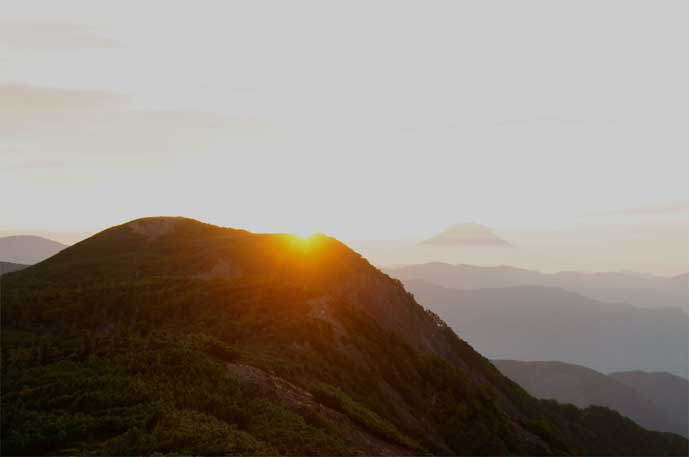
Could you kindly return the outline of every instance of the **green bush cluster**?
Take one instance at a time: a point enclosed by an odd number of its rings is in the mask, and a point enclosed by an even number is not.
[[[29,455],[71,453],[76,449],[83,454],[137,455],[158,453],[214,455],[311,455],[315,454],[352,455],[356,451],[331,432],[307,424],[302,417],[275,404],[255,396],[250,387],[243,386],[227,376],[224,364],[237,359],[238,354],[224,343],[206,335],[153,333],[146,337],[135,337],[106,354],[42,364],[37,359],[32,366],[7,366],[2,378],[2,455]]]
[[[423,451],[423,448],[418,443],[404,435],[392,424],[367,408],[351,399],[347,394],[338,388],[322,383],[318,383],[312,387],[312,393],[317,401],[324,405],[346,414],[350,418],[383,438],[386,438],[401,445],[413,450]]]

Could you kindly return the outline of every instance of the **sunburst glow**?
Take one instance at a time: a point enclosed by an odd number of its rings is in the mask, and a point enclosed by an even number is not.
[[[317,248],[318,244],[318,238],[315,233],[293,233],[293,245],[300,251],[304,253],[311,253]]]
[[[315,232],[311,232],[304,230],[298,230],[294,232],[293,231],[293,235],[303,240],[313,237],[314,233]]]

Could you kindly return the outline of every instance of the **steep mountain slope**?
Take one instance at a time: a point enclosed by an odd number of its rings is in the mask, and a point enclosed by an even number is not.
[[[580,407],[595,405],[606,406],[623,414],[648,429],[677,433],[687,436],[687,418],[689,383],[682,378],[665,373],[624,372],[618,376],[633,380],[628,384],[616,379],[617,374],[607,375],[581,366],[559,362],[529,362],[510,360],[493,360],[494,365],[505,375],[523,387],[531,394],[539,398],[554,399],[563,403],[571,403]],[[667,391],[663,398],[659,398],[663,385],[656,384],[657,380],[666,377],[673,380],[674,388]],[[643,378],[647,377],[654,380],[644,385],[652,388],[646,389],[637,389],[634,384],[640,385],[633,373],[641,373]]]
[[[687,454],[688,442],[677,435],[649,432],[606,408],[577,409],[534,399],[456,336],[438,317],[419,306],[398,281],[386,276],[340,242],[320,234],[304,240],[290,235],[263,235],[208,225],[185,218],[146,218],[108,229],[31,268],[3,276],[2,315],[3,328],[2,454],[45,454],[70,453],[130,455],[161,453],[256,455],[283,454],[302,455],[509,454]]]
[[[603,303],[562,289],[526,286],[489,289],[465,290],[451,289],[416,280],[408,280],[403,283],[420,303],[436,313],[478,350],[490,358],[534,361],[545,360],[558,360],[585,366],[603,372],[637,369],[664,371],[686,376],[689,369],[689,316],[677,309],[641,309],[622,304]]]
[[[634,389],[640,393],[648,400],[664,411],[666,415],[672,418],[672,427],[666,430],[689,437],[689,381],[684,378],[667,373],[657,372],[629,371],[612,373],[610,377]]]
[[[389,274],[404,281],[414,279],[423,280],[441,286],[458,289],[496,288],[522,286],[557,287],[598,300],[608,302],[619,302],[645,308],[675,307],[689,312],[689,274],[680,275],[672,278],[649,276],[625,272],[608,272],[596,273],[565,271],[557,273],[546,274],[531,270],[506,266],[487,267],[470,265],[453,265],[436,262],[409,266],[385,270]]]
[[[24,268],[28,267],[28,265],[12,263],[10,262],[4,262],[0,261],[0,275],[11,272],[20,270]]]
[[[0,261],[22,264],[33,264],[42,261],[67,247],[66,245],[42,237],[25,235],[16,236],[0,237]]]

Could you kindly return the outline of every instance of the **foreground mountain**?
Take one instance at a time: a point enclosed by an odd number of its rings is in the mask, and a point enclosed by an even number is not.
[[[0,275],[11,272],[20,270],[24,268],[28,267],[28,265],[12,263],[10,262],[4,262],[0,261]]]
[[[509,242],[497,236],[491,228],[483,225],[472,223],[463,223],[451,227],[439,234],[428,239],[421,241],[419,244],[442,246],[448,247],[455,246],[510,246]]]
[[[646,431],[630,420],[602,407],[582,409],[533,399],[451,331],[438,317],[422,308],[402,286],[338,241],[319,234],[304,240],[290,235],[263,235],[213,226],[182,218],[148,218],[108,229],[31,268],[3,276],[2,315],[2,454],[44,454],[139,455],[155,453],[231,455],[351,455],[488,454],[685,455],[689,449],[687,440],[677,435]]]
[[[17,236],[0,237],[0,261],[21,264],[33,264],[44,260],[52,256],[68,246],[55,241],[37,236],[21,235]]]
[[[510,360],[493,360],[494,365],[505,375],[518,383],[531,394],[539,398],[550,399],[583,407],[594,405],[606,406],[623,414],[648,429],[677,433],[687,436],[689,427],[688,413],[689,407],[689,380],[666,373],[624,372],[607,375],[581,366],[559,362],[529,362]]]
[[[558,360],[585,366],[602,372],[623,371],[634,369],[650,371],[665,371],[687,377],[689,370],[689,316],[678,309],[641,309],[622,304],[603,303],[562,289],[528,286],[470,290],[451,289],[416,280],[408,280],[403,283],[420,303],[436,313],[483,354],[495,359],[534,360]]]
[[[611,373],[609,376],[639,392],[665,412],[669,416],[673,418],[673,427],[666,430],[689,436],[689,381],[684,378],[667,373],[659,372],[645,372],[636,370],[632,371]]]
[[[436,262],[409,266],[385,270],[388,274],[402,280],[419,279],[441,286],[458,289],[500,288],[505,287],[528,286],[557,287],[605,302],[619,302],[645,308],[656,308],[671,307],[689,310],[689,275],[685,274],[670,278],[638,274],[631,272],[605,272],[601,273],[565,272],[546,274],[531,270],[504,266],[488,267],[468,265],[455,265]]]

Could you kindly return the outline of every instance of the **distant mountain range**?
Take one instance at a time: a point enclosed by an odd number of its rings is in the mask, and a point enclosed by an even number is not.
[[[435,312],[480,352],[495,359],[538,360],[558,360],[578,364],[604,372],[635,370],[664,371],[687,377],[689,372],[689,317],[685,312],[675,308],[653,309],[642,309],[623,304],[604,303],[560,288],[533,286],[520,286],[486,289],[462,290],[443,287],[421,280],[408,279],[402,282],[420,303]]]
[[[42,237],[29,235],[0,237],[0,261],[21,264],[34,264],[46,259],[54,255],[67,247],[67,245],[48,239]]]
[[[556,287],[584,295],[597,300],[608,302],[619,302],[645,308],[675,307],[685,310],[689,309],[689,273],[669,278],[625,272],[607,272],[595,273],[566,271],[548,274],[526,269],[504,266],[489,267],[435,262],[387,269],[387,273],[402,280],[418,279],[442,286],[457,289],[471,289],[531,286]]]
[[[679,376],[658,372],[651,373],[639,371],[613,373],[608,375],[581,366],[559,362],[530,362],[510,360],[493,360],[494,365],[504,374],[522,386],[531,394],[539,398],[556,400],[563,403],[571,403],[580,407],[594,405],[607,406],[627,416],[648,429],[677,433],[687,436],[689,429],[689,381]]]
[[[351,244],[374,264],[382,268],[395,268],[406,265],[416,265],[432,262],[444,262],[451,265],[462,264],[489,267],[500,265],[511,265],[538,272],[576,271],[583,272],[651,272],[664,277],[686,274],[689,270],[687,255],[689,251],[689,221],[676,224],[636,224],[624,225],[590,224],[546,229],[509,227],[505,226],[479,226],[492,235],[479,237],[481,244],[471,244],[471,238],[460,226],[444,231],[430,230],[423,235],[402,229],[395,239],[390,237],[349,240]],[[627,273],[621,280],[628,282],[638,277],[649,278],[646,274]],[[636,292],[630,292],[622,301],[631,302]],[[645,293],[635,305],[649,306],[641,302],[649,297]],[[592,298],[607,299],[606,294]],[[510,246],[495,240],[493,236],[509,244]],[[455,228],[459,232],[458,239],[454,236]],[[542,285],[536,283],[511,285]],[[618,300],[617,295],[612,295],[612,300]],[[602,291],[610,289],[609,284]],[[670,300],[664,300],[663,307]]]

